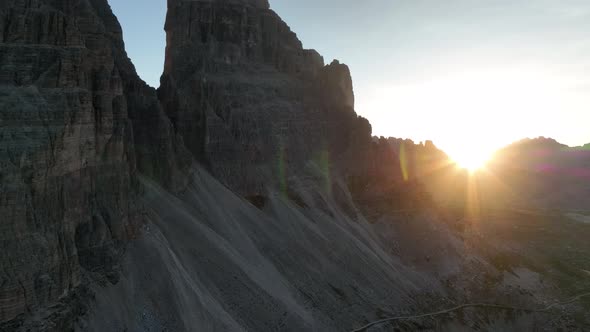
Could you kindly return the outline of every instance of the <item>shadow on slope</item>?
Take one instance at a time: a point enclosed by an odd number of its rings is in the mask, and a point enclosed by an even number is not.
[[[176,198],[151,181],[144,179],[148,223],[144,227],[145,236],[133,242],[123,264],[123,276],[119,284],[98,292],[95,313],[80,325],[81,329],[93,331],[116,330],[127,327],[130,331],[170,330],[191,330],[198,326],[202,330],[345,330],[357,324],[378,318],[376,312],[392,313],[402,304],[409,308],[417,305],[412,296],[431,292],[442,293],[442,286],[436,281],[411,270],[396,257],[385,252],[383,243],[364,219],[354,220],[340,211],[334,202],[327,200],[327,207],[334,217],[317,208],[304,209],[288,200],[280,193],[270,192],[263,211],[235,195],[202,170],[195,169],[191,182],[185,191]]]

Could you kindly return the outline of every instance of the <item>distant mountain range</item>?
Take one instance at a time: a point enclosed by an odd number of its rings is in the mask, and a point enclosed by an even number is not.
[[[515,143],[497,152],[489,167],[490,173],[507,180],[508,184],[521,195],[525,197],[538,206],[543,207],[561,209],[588,209],[590,205],[590,153],[589,144],[582,147],[569,147],[549,138],[526,139]]]
[[[398,155],[406,153],[410,158],[400,158],[400,162],[407,163],[410,174],[426,184],[433,195],[447,201],[463,201],[468,180],[477,183],[478,193],[483,198],[479,201],[484,205],[523,206],[532,206],[550,209],[588,209],[590,205],[590,144],[578,147],[570,147],[550,138],[541,137],[533,139],[524,139],[511,144],[497,151],[485,168],[472,175],[459,169],[443,151],[436,148],[432,142],[416,144],[410,140],[389,138],[388,142],[392,145],[392,151]]]

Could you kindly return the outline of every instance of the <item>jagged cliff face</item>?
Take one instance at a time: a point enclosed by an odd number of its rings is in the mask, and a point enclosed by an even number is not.
[[[347,67],[336,62],[325,67],[321,56],[316,51],[303,49],[301,43],[289,28],[268,6],[267,2],[243,1],[179,1],[169,0],[166,26],[167,46],[165,69],[159,94],[167,114],[187,146],[198,159],[210,166],[212,172],[228,185],[243,193],[258,193],[271,184],[279,185],[283,177],[291,175],[302,169],[305,162],[341,152],[348,147],[348,136],[358,120],[353,110],[354,102],[350,73]]]
[[[176,167],[171,127],[161,110],[154,91],[146,86],[137,76],[124,51],[121,30],[106,1],[75,0],[71,1],[34,0],[30,1],[6,0],[0,4],[0,237],[3,253],[0,258],[0,323],[52,303],[81,283],[81,268],[116,278],[115,268],[117,255],[122,245],[136,233],[139,220],[135,175],[139,166],[144,172],[171,184]]]
[[[74,291],[85,279],[106,278],[115,284],[118,279],[118,264],[121,251],[146,220],[137,174],[141,173],[169,190],[180,189],[189,177],[186,170],[193,157],[202,162],[224,183],[244,195],[254,195],[275,190],[285,193],[310,162],[322,169],[314,175],[325,192],[330,192],[330,171],[339,160],[352,160],[341,165],[357,163],[353,152],[370,145],[370,124],[355,115],[351,76],[347,66],[335,62],[326,67],[318,52],[303,49],[297,37],[279,17],[269,9],[267,1],[169,1],[167,59],[158,101],[155,91],[140,80],[125,53],[120,27],[105,0],[52,1],[48,0],[21,1],[11,0],[0,3],[0,122],[0,208],[3,250],[0,279],[0,323],[51,305]],[[355,213],[343,187],[340,201],[347,201],[349,215]]]
[[[1,3],[0,88],[2,106],[0,136],[2,242],[5,255],[1,257],[0,323],[52,306],[95,278],[117,284],[122,250],[144,222],[159,227],[179,220],[160,209],[147,216],[143,191],[148,190],[136,180],[139,172],[168,190],[183,189],[183,178],[197,186],[185,170],[193,157],[202,162],[224,183],[241,194],[250,196],[270,192],[287,192],[297,205],[271,216],[279,224],[291,221],[280,214],[301,213],[298,209],[314,211],[304,222],[318,222],[326,213],[348,230],[336,236],[328,229],[300,254],[304,256],[323,251],[323,238],[331,232],[342,253],[349,252],[350,237],[356,237],[358,217],[345,182],[334,172],[362,172],[358,166],[376,167],[371,155],[370,124],[356,116],[349,68],[336,62],[326,66],[317,52],[303,49],[298,38],[264,1],[169,1],[167,59],[158,101],[155,93],[138,78],[124,51],[121,29],[105,0],[48,1],[11,1]],[[291,269],[274,272],[277,279],[286,278],[291,285],[278,293],[291,292],[305,308],[300,292],[308,295],[308,288],[321,292],[328,276],[316,275],[318,285],[310,285],[307,276],[320,267],[293,261]],[[58,318],[44,319],[35,329],[68,330],[76,319],[76,304],[56,308]],[[265,244],[273,265],[291,261],[279,244],[248,231],[244,236],[254,243]],[[388,265],[379,267],[381,277],[367,275],[359,278],[373,285],[392,284],[399,269]],[[319,254],[331,276],[343,273],[345,266],[339,256]],[[327,309],[307,309],[297,315],[334,315]],[[374,242],[359,256],[360,261],[373,261]],[[384,301],[381,296],[362,295],[365,304]],[[308,317],[296,324],[327,326]],[[200,270],[209,268],[191,260],[182,263]],[[232,315],[243,316],[243,311],[228,310],[226,303],[221,305]],[[262,197],[257,206],[262,209],[271,198]],[[335,187],[338,206],[328,197]],[[252,205],[242,214],[256,215]],[[276,237],[289,238],[287,233],[278,230]],[[211,282],[231,283],[220,276]],[[297,176],[307,172],[308,180],[300,181]],[[324,305],[335,306],[337,297]],[[346,205],[346,216],[337,210]],[[282,297],[270,288],[271,297]],[[377,240],[364,229],[364,236]],[[231,214],[223,218],[242,218]],[[204,222],[216,219],[209,215]]]

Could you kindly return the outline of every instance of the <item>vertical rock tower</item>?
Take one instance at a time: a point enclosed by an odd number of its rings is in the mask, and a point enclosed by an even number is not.
[[[267,1],[195,1],[169,0],[166,24],[167,42],[165,68],[159,93],[164,109],[189,150],[227,185],[243,194],[259,193],[273,181],[278,182],[277,165],[285,163],[287,175],[298,172],[306,161],[313,159],[324,152],[339,153],[346,148],[348,136],[352,128],[357,125],[357,117],[353,110],[354,102],[350,73],[347,67],[336,62],[325,67],[323,59],[315,50],[306,50],[291,29],[270,9]]]
[[[116,258],[121,248],[136,232],[140,216],[136,195],[137,187],[135,176],[138,170],[171,185],[177,165],[174,150],[182,148],[174,143],[170,124],[161,109],[155,91],[139,79],[124,50],[121,29],[106,0],[30,0],[3,0],[0,4],[0,238],[2,254],[0,258],[0,323],[53,303],[76,288],[81,282],[81,268],[116,280]]]

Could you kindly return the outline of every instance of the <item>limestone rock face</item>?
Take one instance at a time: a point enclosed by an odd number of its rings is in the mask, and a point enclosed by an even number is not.
[[[3,0],[0,4],[0,237],[2,254],[0,258],[0,324],[41,307],[50,305],[76,287],[81,282],[81,268],[116,280],[116,258],[122,245],[135,234],[140,219],[135,197],[136,185],[134,178],[138,169],[172,186],[176,165],[172,129],[160,108],[155,92],[139,79],[123,48],[121,29],[105,0]]]
[[[350,73],[347,66],[335,63],[324,67],[323,58],[314,50],[305,50],[297,37],[279,17],[265,5],[252,5],[234,1],[179,1],[169,0],[166,26],[167,40],[166,64],[159,91],[160,99],[178,134],[182,136],[189,150],[200,160],[209,166],[212,172],[227,185],[241,193],[260,193],[267,185],[279,185],[285,178],[303,168],[304,163],[338,153],[347,148],[351,130],[357,126],[359,120],[353,110],[354,102]]]
[[[349,69],[345,64],[340,64],[338,60],[334,60],[330,65],[326,66],[320,75],[319,79],[321,83],[320,88],[329,104],[339,104],[354,109],[354,100],[353,85]]]

